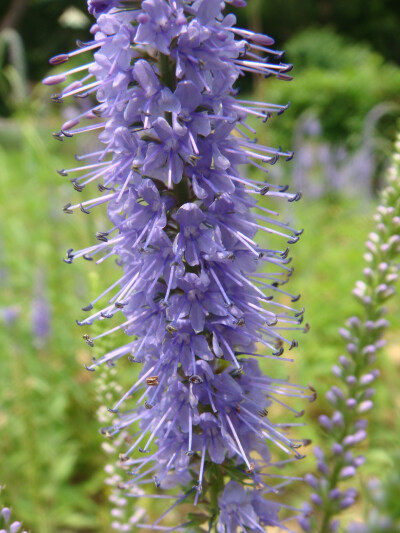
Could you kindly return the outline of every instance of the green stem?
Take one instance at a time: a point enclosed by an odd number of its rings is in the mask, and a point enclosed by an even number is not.
[[[176,82],[173,70],[171,67],[170,56],[160,53],[159,56],[159,64],[160,76],[165,86],[174,91],[175,89]]]

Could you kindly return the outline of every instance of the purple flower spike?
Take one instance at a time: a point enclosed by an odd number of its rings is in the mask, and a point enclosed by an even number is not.
[[[303,457],[298,449],[307,442],[291,439],[285,430],[296,423],[275,424],[269,418],[269,411],[276,403],[298,417],[303,414],[287,404],[291,397],[315,400],[315,391],[261,374],[256,358],[292,361],[281,354],[297,345],[291,333],[309,329],[301,327],[303,312],[294,305],[300,297],[280,289],[292,273],[287,245],[296,243],[301,232],[283,223],[269,200],[299,201],[301,194],[288,192],[287,187],[265,180],[269,169],[280,158],[291,159],[294,153],[257,144],[246,118],[251,115],[263,119],[282,113],[288,107],[235,98],[234,81],[247,72],[287,79],[291,66],[280,62],[281,53],[270,48],[273,39],[235,26],[235,16],[223,14],[224,3],[213,0],[131,0],[110,2],[90,0],[87,7],[97,20],[92,29],[93,39],[78,50],[50,60],[57,65],[78,54],[92,51],[93,61],[44,82],[51,83],[73,75],[72,82],[52,99],[60,103],[69,96],[85,97],[95,93],[97,102],[92,109],[65,124],[54,136],[59,140],[89,131],[98,131],[100,145],[88,154],[76,156],[80,165],[58,172],[70,177],[76,192],[96,183],[100,192],[95,198],[63,207],[69,215],[80,209],[86,215],[99,205],[106,205],[111,226],[95,235],[98,242],[80,251],[68,250],[65,262],[70,263],[80,257],[98,264],[115,255],[122,270],[118,280],[82,309],[90,314],[77,323],[85,327],[83,338],[93,347],[98,339],[122,329],[129,337],[128,342],[101,357],[87,368],[93,370],[103,363],[112,364],[124,355],[143,365],[139,377],[112,407],[118,419],[104,431],[109,437],[124,429],[134,433],[122,460],[132,475],[125,485],[128,490],[153,481],[159,489],[176,488],[184,490],[177,503],[192,495],[195,506],[205,503],[203,495],[214,490],[223,510],[212,509],[214,520],[220,530],[232,531],[233,523],[251,531],[263,525],[279,526],[277,506],[262,498],[270,489],[260,476],[271,464],[271,442],[291,459]],[[91,338],[85,329],[96,320],[102,321],[120,315],[120,324]],[[279,250],[267,243],[261,247],[255,239],[258,230],[282,238]],[[249,480],[263,490],[245,490],[236,480],[225,487],[219,481],[233,473],[244,481]],[[249,164],[257,171],[260,181],[241,175],[239,165]],[[273,298],[282,294],[293,302],[293,307]],[[267,202],[251,213],[261,195]],[[231,0],[236,7],[245,6],[244,0]],[[119,412],[127,403],[129,411]]]
[[[374,391],[370,386],[379,375],[379,370],[371,367],[375,360],[375,354],[384,344],[382,336],[389,323],[382,318],[386,312],[385,303],[394,293],[394,285],[398,278],[400,246],[399,228],[400,222],[400,138],[396,144],[396,153],[393,158],[393,163],[388,173],[388,185],[382,194],[382,203],[375,214],[376,232],[370,234],[367,243],[368,253],[364,256],[370,267],[364,269],[365,281],[357,281],[353,294],[363,307],[360,317],[351,317],[339,332],[347,343],[347,356],[341,355],[333,369],[333,373],[341,386],[333,385],[325,396],[333,409],[332,416],[322,415],[319,418],[320,425],[328,434],[332,442],[330,454],[326,454],[319,448],[315,449],[319,476],[305,477],[314,490],[310,498],[315,508],[312,518],[304,515],[298,522],[305,532],[321,533],[338,530],[339,522],[334,517],[355,503],[358,492],[350,488],[342,494],[337,485],[342,481],[355,476],[357,469],[365,463],[365,457],[361,455],[354,457],[352,450],[367,438],[367,421],[363,416],[373,408],[372,398]],[[349,532],[364,531],[375,531],[366,527],[355,524],[349,527]],[[387,531],[381,523],[376,531]],[[391,523],[389,531],[395,531]]]

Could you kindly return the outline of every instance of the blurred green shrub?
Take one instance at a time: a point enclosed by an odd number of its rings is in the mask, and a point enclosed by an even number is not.
[[[361,44],[354,44],[335,34],[331,29],[310,29],[296,35],[286,45],[287,53],[286,60],[295,65],[294,80],[287,84],[278,82],[268,84],[268,94],[263,95],[268,101],[284,103],[290,100],[292,109],[288,111],[284,120],[275,122],[273,128],[268,128],[273,134],[273,141],[287,147],[294,129],[294,120],[307,110],[312,111],[322,124],[323,138],[335,144],[345,144],[349,149],[359,145],[365,117],[372,108],[382,102],[394,102],[400,104],[400,69],[396,65],[385,62],[382,56],[370,50],[368,46]],[[382,133],[386,138],[394,139],[396,128],[396,112],[390,118],[386,117]]]
[[[11,28],[5,28],[0,33],[0,116],[7,116],[19,106],[25,102],[28,94],[24,45],[20,36],[17,31]]]

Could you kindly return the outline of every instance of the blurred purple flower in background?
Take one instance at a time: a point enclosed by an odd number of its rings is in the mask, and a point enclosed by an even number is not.
[[[51,312],[50,304],[46,295],[45,279],[43,275],[38,275],[35,286],[33,298],[31,304],[31,317],[32,331],[34,339],[34,344],[37,348],[41,348],[45,345],[46,341],[50,334]]]
[[[0,316],[3,323],[8,326],[12,326],[20,316],[21,315],[21,311],[20,307],[15,305],[16,306],[8,306],[0,308]]]

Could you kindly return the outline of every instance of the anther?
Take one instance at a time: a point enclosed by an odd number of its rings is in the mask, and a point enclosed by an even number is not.
[[[314,402],[317,398],[317,392],[315,388],[310,384],[308,386],[312,393],[313,393],[311,398],[309,399],[310,403]]]
[[[267,122],[270,117],[271,119],[272,114],[269,112],[263,112],[264,115],[265,113],[265,119],[263,119],[263,123],[266,123]]]
[[[52,57],[49,61],[49,63],[52,65],[59,65],[64,63],[68,61],[69,60],[69,56],[66,54],[62,54]]]
[[[306,323],[304,327],[304,333],[308,333],[309,329],[310,331],[310,327],[309,323]]]
[[[63,103],[62,95],[60,93],[56,93],[56,94],[51,95],[51,99],[56,103]]]
[[[246,470],[247,475],[248,474],[250,474],[254,471],[255,465],[252,461],[250,464],[250,468]]]
[[[119,413],[119,410],[118,409],[114,409],[107,407],[107,411],[111,412],[111,413],[115,414]]]
[[[150,453],[150,449],[145,449],[141,447],[138,447],[138,451],[141,453],[147,454],[145,453]]]
[[[302,198],[302,194],[301,192],[297,192],[293,197],[288,199],[288,202],[292,202],[296,201],[296,202],[300,200]]]
[[[297,318],[304,314],[305,310],[304,306],[301,311],[295,314],[294,316]]]
[[[289,350],[291,350],[296,347],[298,347],[298,342],[295,340],[294,339],[291,343],[290,348],[289,346]]]
[[[302,294],[300,294],[296,296],[292,298],[291,297],[291,302],[295,303],[296,302],[300,299],[301,295]]]
[[[286,158],[286,160],[287,162],[292,160],[294,156],[294,152],[289,152],[289,154]]]
[[[159,384],[159,380],[158,382],[159,376],[151,376],[147,378],[145,380],[148,386],[158,386]]]
[[[289,189],[289,185],[281,185],[283,186],[279,186],[279,192],[283,193],[287,191]]]
[[[170,323],[168,326],[167,324],[166,330],[171,334],[175,333],[177,330],[177,328],[173,326]]]
[[[153,408],[154,406],[149,403],[148,403],[146,400],[144,404],[147,410],[148,408],[149,410]]]
[[[90,214],[90,211],[86,210],[83,206],[81,202],[80,206],[80,210],[84,213],[88,215]],[[86,258],[85,256],[82,257]]]
[[[78,192],[82,192],[84,188],[84,185],[80,185],[74,181],[73,184],[73,188]]]
[[[92,339],[90,338],[88,334],[84,334],[82,337],[90,347],[94,347],[94,343]]]
[[[257,191],[262,195],[263,195],[267,194],[270,189],[270,187],[268,186],[266,186],[262,188]]]
[[[279,347],[281,348],[277,351],[272,353],[273,356],[280,356],[282,355],[284,351],[283,347]]]
[[[114,190],[113,189],[112,187],[107,187],[101,184],[98,184],[98,190],[101,192]]]
[[[287,243],[290,244],[294,244],[298,242],[299,241],[299,237],[297,236],[298,237],[294,237],[288,240]]]
[[[108,237],[108,233],[106,232],[97,232],[95,235],[96,239],[103,242],[108,242],[107,235]]]
[[[64,170],[66,169],[62,169],[60,170],[56,170],[56,172],[62,176],[68,176],[68,173]]]
[[[90,304],[87,306],[82,308],[81,307],[82,311],[86,311],[86,312],[91,310],[93,309],[93,305],[91,304]]]
[[[203,383],[203,381],[201,377],[197,375],[193,375],[189,378],[189,382],[193,384],[199,384]]]
[[[65,205],[64,204],[63,211],[63,212],[69,214],[73,214],[73,210],[70,209],[70,208],[72,204],[70,202]]]
[[[86,364],[84,366],[86,370],[91,371],[89,372],[93,372],[96,370],[93,368],[88,367]]]
[[[266,408],[262,408],[264,409],[258,411],[259,416],[262,417],[267,417],[268,415],[268,410]]]

